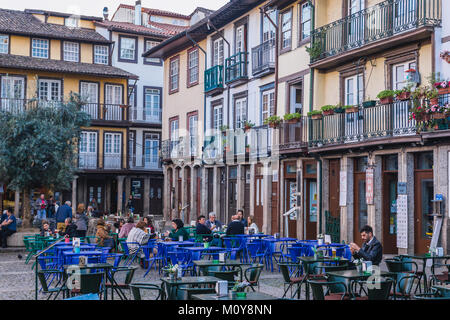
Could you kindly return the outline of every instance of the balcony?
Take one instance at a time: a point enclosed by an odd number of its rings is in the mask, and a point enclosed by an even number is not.
[[[162,120],[162,110],[160,109],[150,109],[135,107],[130,107],[129,112],[130,121],[136,123],[157,124],[161,124]]]
[[[308,120],[306,117],[302,117],[296,122],[288,123],[290,122],[284,122],[280,124],[279,147],[279,152],[283,154],[288,153],[292,153],[305,151],[308,145]]]
[[[312,45],[313,53],[311,57],[312,68],[326,69],[350,60],[354,61],[359,57],[366,56],[407,42],[416,41],[430,37],[433,32],[433,27],[440,26],[441,22],[441,0],[388,0],[316,29],[312,33]]]
[[[256,47],[252,48],[252,75],[259,78],[265,76],[274,72],[275,70],[275,42],[274,38],[264,42]]]
[[[132,170],[141,170],[145,171],[150,170],[161,170],[161,162],[159,156],[154,156],[149,154],[145,154],[140,156],[133,155],[129,157],[129,169]]]
[[[81,110],[85,112],[91,116],[91,120],[95,121],[99,120],[106,121],[121,121],[125,120],[125,114],[127,106],[125,105],[112,104],[90,103],[86,103],[81,106]]]
[[[37,107],[57,107],[64,102],[58,101],[52,101],[33,99],[26,99],[4,98],[0,98],[0,110],[6,112],[17,114],[24,112],[26,110]]]
[[[226,59],[225,60],[225,83],[231,87],[236,86],[248,80],[247,68],[248,62],[247,58],[248,54],[247,52],[239,52],[234,55]]]
[[[162,142],[161,152],[163,161],[174,161],[179,160],[188,161],[192,161],[196,158],[199,158],[201,155],[200,151],[201,147],[199,144],[199,140],[198,136],[190,136],[188,137],[180,137],[175,140],[166,140]]]
[[[78,153],[78,163],[77,167],[81,170],[122,170],[123,156],[119,154],[102,154],[98,155],[97,153]],[[100,166],[98,162],[102,160],[103,162],[103,167]]]
[[[204,88],[205,94],[210,95],[215,95],[220,93],[223,92],[224,88],[223,70],[223,66],[219,65],[217,65],[211,68],[210,68],[205,71],[205,86]]]
[[[317,120],[309,119],[309,146],[312,148],[321,148],[326,146],[339,144],[344,148],[349,148],[353,144],[363,143],[368,146],[370,141],[375,144],[379,144],[381,140],[389,140],[389,142],[393,142],[397,141],[402,142],[412,140],[411,136],[416,136],[416,124],[415,120],[410,120],[412,101],[408,100],[406,101],[398,101],[391,104],[377,105],[373,107],[364,108],[360,107],[358,112],[352,113],[337,113],[329,115]]]

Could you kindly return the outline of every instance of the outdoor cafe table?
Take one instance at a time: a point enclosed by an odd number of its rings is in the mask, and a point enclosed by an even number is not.
[[[330,275],[336,277],[344,278],[348,280],[347,291],[350,294],[354,296],[354,294],[351,290],[351,282],[357,280],[366,280],[372,276],[377,275],[381,277],[386,277],[393,276],[393,273],[384,271],[380,271],[380,273],[379,274],[375,273],[367,273],[361,272],[357,270],[344,270],[340,271],[335,271],[327,272],[327,275]]]
[[[428,293],[428,288],[426,270],[427,261],[430,260],[434,263],[435,260],[446,259],[450,259],[450,255],[440,256],[434,256],[427,254],[412,254],[410,255],[400,255],[400,257],[411,258],[409,259],[418,260],[422,260],[422,269],[424,280],[424,291]]]
[[[192,276],[190,277],[183,277],[180,279],[171,279],[168,277],[164,277],[160,279],[162,282],[161,286],[162,286],[167,294],[167,298],[170,300],[175,300],[176,296],[176,291],[179,285],[203,285],[214,284],[222,280],[216,277],[208,276]]]
[[[270,300],[276,300],[280,299],[276,297],[271,295],[260,292],[247,292],[245,297],[237,297],[237,296],[232,298],[231,299],[229,295],[218,297],[215,293],[207,294],[198,294],[192,295],[193,300],[216,300],[220,301],[237,300]]]
[[[299,257],[298,258],[298,262],[302,264],[305,272],[305,276],[300,284],[299,288],[296,290],[300,289],[302,284],[306,281],[306,299],[309,299],[309,286],[307,281],[314,270],[311,270],[310,264],[311,265],[315,263],[325,263],[338,262],[349,261],[348,259],[341,257],[335,257],[337,258],[329,257],[323,257],[305,256],[301,256]]]
[[[237,260],[231,260],[224,262],[218,262],[214,263],[214,261],[208,260],[197,260],[192,262],[195,264],[193,265],[198,266],[204,276],[207,272],[207,268],[209,267],[213,267],[217,266],[222,267],[226,267],[239,268],[240,270],[240,279],[242,283],[243,277],[243,273],[242,266],[251,265],[251,263],[244,263]]]
[[[64,251],[62,252],[63,260],[63,264],[69,264],[66,262],[70,259],[76,258],[82,256],[87,256],[89,261],[89,257],[96,256],[100,256],[102,255],[102,251],[94,250],[91,251],[83,251],[79,253],[77,253],[70,251]]]
[[[450,284],[445,284],[447,285],[441,284],[443,285],[434,285],[431,287],[437,290],[438,290],[441,295],[441,296],[446,297],[450,297]]]
[[[226,252],[226,248],[209,246],[211,247],[205,248],[207,247],[184,247],[181,249],[188,251],[190,254],[190,259],[191,261],[196,260],[200,260],[203,253],[206,252],[214,254],[217,254],[221,252]]]
[[[262,239],[266,244],[266,248],[270,248],[271,249],[266,251],[268,256],[267,258],[269,259],[271,267],[271,272],[273,272],[273,259],[274,253],[283,253],[283,249],[283,247],[287,247],[288,242],[294,242],[298,240],[299,239],[293,238],[288,238],[290,237],[282,238],[267,237]],[[277,251],[276,248],[277,243],[283,243],[280,247],[280,251]],[[284,253],[287,254],[287,251]]]

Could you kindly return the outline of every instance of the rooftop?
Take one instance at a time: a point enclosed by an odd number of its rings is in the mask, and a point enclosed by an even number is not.
[[[113,31],[131,33],[141,35],[152,36],[162,38],[167,38],[172,36],[187,29],[188,27],[172,25],[170,24],[158,23],[150,21],[146,22],[151,26],[147,27],[142,25],[138,25],[131,23],[106,20],[101,22],[95,22],[95,25],[106,28]]]

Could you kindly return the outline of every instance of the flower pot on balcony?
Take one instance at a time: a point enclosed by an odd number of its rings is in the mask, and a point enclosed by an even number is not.
[[[372,107],[376,106],[376,100],[371,100],[367,101],[364,101],[362,104],[363,107],[365,108]]]
[[[438,88],[438,93],[439,95],[448,94],[450,93],[450,86],[446,88]]]
[[[328,111],[323,111],[323,115],[326,116],[333,115],[334,114],[334,110],[326,110]]]
[[[388,97],[380,99],[380,103],[383,104],[392,104],[394,100],[394,98],[392,97]]]
[[[433,105],[438,105],[439,103],[439,98],[433,98],[431,99],[430,100],[430,104]]]
[[[250,152],[250,147],[246,147],[245,151],[248,155]]]
[[[280,123],[276,123],[270,122],[268,124],[270,128],[277,128],[279,124]]]
[[[311,115],[311,119],[315,120],[319,120],[323,118],[323,115],[321,114],[313,114],[315,115]]]
[[[301,120],[298,118],[295,118],[285,121],[286,123],[291,124],[295,124],[299,122]]]
[[[411,95],[411,92],[404,92],[400,93],[397,97],[397,99],[402,101],[407,100],[409,100]]]
[[[120,108],[125,109],[129,107],[126,105],[120,105]]]
[[[433,113],[432,115],[433,119],[444,119],[446,118],[446,114],[444,113]]]
[[[424,114],[422,118],[422,121],[430,121],[431,119],[431,114]]]
[[[350,108],[346,108],[345,111],[347,113],[355,113],[359,112],[359,108],[358,106],[354,106]]]

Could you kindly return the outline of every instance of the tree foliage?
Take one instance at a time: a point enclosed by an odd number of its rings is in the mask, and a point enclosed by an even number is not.
[[[73,178],[76,167],[77,143],[82,127],[89,125],[89,115],[81,110],[82,102],[77,94],[72,94],[68,102],[55,105],[44,105],[40,103],[30,103],[24,112],[15,113],[0,111],[0,181],[7,183],[9,189],[18,190],[46,187],[64,190],[70,189],[70,184]]]

